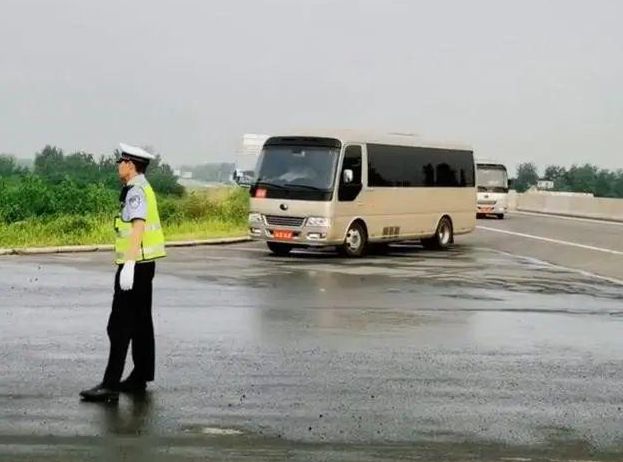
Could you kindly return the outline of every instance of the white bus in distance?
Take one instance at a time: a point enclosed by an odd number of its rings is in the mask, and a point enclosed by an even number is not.
[[[250,188],[249,236],[254,239],[266,241],[270,250],[277,255],[287,255],[293,248],[335,246],[344,256],[359,257],[365,254],[369,244],[419,240],[427,249],[447,249],[454,241],[455,236],[474,231],[476,222],[475,166],[472,149],[465,146],[453,146],[423,141],[417,137],[400,135],[375,135],[351,132],[314,132],[310,134],[299,134],[270,137],[264,144],[258,163],[256,178]]]
[[[487,161],[477,160],[476,174],[477,194],[477,215],[479,219],[488,215],[494,215],[503,220],[508,208],[508,196],[509,186],[507,170],[503,164]]]

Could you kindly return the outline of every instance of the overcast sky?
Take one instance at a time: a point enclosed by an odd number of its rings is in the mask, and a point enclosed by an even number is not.
[[[156,147],[170,164],[232,159],[243,133],[275,133],[293,127],[334,127],[416,132],[430,138],[471,143],[479,156],[499,159],[513,167],[518,161],[535,161],[540,165],[592,162],[607,168],[623,168],[623,1],[519,0],[422,1],[411,0],[0,0],[0,151],[27,158],[48,143],[70,150],[110,153],[119,141]]]

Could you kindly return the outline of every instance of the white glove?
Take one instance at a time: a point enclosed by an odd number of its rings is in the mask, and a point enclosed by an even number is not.
[[[119,281],[120,288],[124,291],[128,291],[132,289],[134,281],[134,277],[135,261],[126,261],[124,264],[120,274]]]

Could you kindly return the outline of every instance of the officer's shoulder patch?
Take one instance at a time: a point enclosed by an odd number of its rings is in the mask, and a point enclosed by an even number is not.
[[[129,207],[132,209],[136,209],[140,207],[142,202],[141,196],[139,195],[135,195],[129,198]]]

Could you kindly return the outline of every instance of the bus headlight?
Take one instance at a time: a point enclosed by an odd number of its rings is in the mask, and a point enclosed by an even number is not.
[[[259,213],[250,212],[248,216],[248,221],[251,223],[258,223],[262,222],[262,215]]]
[[[325,217],[309,217],[307,220],[307,226],[318,227],[329,227],[330,225],[330,219]]]

